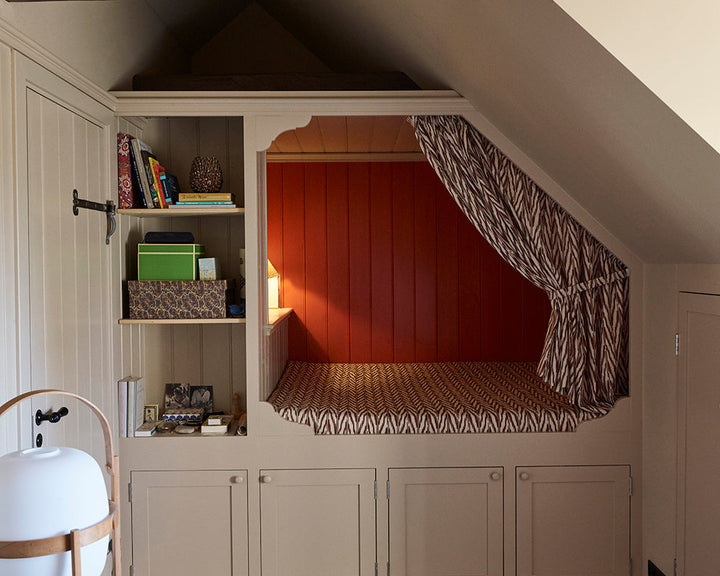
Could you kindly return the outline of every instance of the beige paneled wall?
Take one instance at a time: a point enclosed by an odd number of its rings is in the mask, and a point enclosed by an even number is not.
[[[16,364],[17,348],[16,325],[15,267],[16,263],[15,244],[16,229],[14,219],[15,214],[12,137],[12,101],[11,50],[0,43],[0,404],[13,397],[20,391]],[[18,421],[15,415],[17,410],[15,409],[0,420],[0,454],[17,449],[19,445]]]
[[[238,392],[245,406],[245,325],[214,325],[146,326],[143,346],[145,350],[144,376],[149,387],[148,402],[164,404],[164,384],[171,382],[188,382],[192,385],[213,385],[216,410],[230,411],[232,393]],[[178,177],[181,191],[190,191],[189,172],[193,158],[198,155],[218,157],[223,171],[223,191],[234,193],[237,206],[244,206],[243,163],[243,124],[241,118],[166,118],[151,120],[144,129],[143,137],[150,145],[163,166]],[[143,234],[149,231],[167,230],[192,232],[197,242],[205,245],[206,255],[220,260],[223,278],[239,278],[241,269],[240,251],[244,246],[244,217],[206,216],[207,217],[147,218],[142,221]],[[137,241],[128,243],[126,259],[135,259]],[[127,277],[133,279],[135,270]]]

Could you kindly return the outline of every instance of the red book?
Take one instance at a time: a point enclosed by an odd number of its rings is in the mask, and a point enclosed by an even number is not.
[[[131,138],[128,134],[118,133],[117,137],[118,157],[118,206],[120,209],[129,208],[133,208],[133,195],[132,170],[130,156],[130,142]]]

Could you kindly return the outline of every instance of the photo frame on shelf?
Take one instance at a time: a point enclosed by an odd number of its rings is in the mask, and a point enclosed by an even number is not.
[[[190,407],[197,408],[203,408],[206,414],[213,412],[213,386],[190,386]]]
[[[159,408],[158,404],[144,404],[144,417],[143,419],[144,423],[157,421],[159,413]]]
[[[166,383],[165,388],[165,409],[190,408],[190,387],[189,383]]]

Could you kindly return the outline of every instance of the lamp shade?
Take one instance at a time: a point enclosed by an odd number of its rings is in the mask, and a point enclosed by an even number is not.
[[[106,488],[102,473],[96,461],[85,452],[67,447],[44,447],[13,452],[0,457],[0,541],[31,540],[61,535],[96,524],[108,515],[109,511]],[[0,574],[23,576],[49,575],[56,576],[70,575],[72,571],[70,551],[59,554],[17,559],[0,559]],[[81,563],[83,576],[96,576],[102,573],[107,557],[109,535],[82,548]]]

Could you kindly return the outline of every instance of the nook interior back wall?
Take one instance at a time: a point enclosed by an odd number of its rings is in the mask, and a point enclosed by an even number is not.
[[[327,163],[268,163],[268,257],[281,275],[281,306],[292,307],[295,313],[289,325],[289,359],[326,362],[538,361],[542,349],[549,313],[548,297],[503,261],[465,217],[427,162]]]

